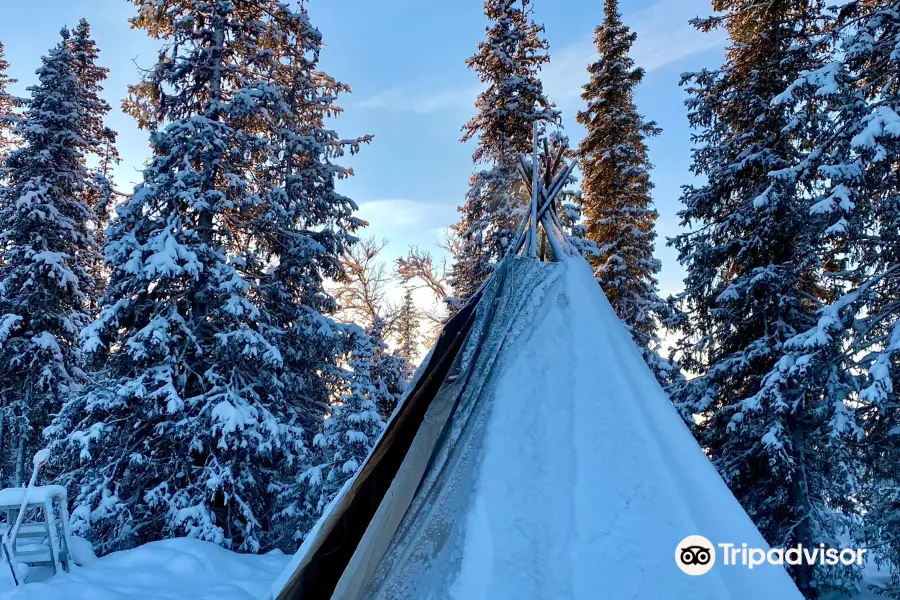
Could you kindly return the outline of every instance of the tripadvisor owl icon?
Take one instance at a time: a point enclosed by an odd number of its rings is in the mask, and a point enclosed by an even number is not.
[[[675,561],[678,567],[686,574],[696,576],[706,574],[714,566],[716,558],[714,545],[705,537],[697,535],[692,535],[687,537],[678,544],[675,551]]]

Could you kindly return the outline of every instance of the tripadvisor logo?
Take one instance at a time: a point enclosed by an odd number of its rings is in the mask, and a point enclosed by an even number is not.
[[[866,549],[839,548],[828,548],[823,544],[811,548],[800,545],[790,548],[779,548],[765,549],[748,547],[748,544],[720,543],[715,545],[703,536],[692,535],[687,537],[678,544],[675,551],[675,562],[682,571],[689,575],[696,576],[706,574],[716,564],[717,548],[723,566],[742,566],[751,570],[767,563],[771,565],[823,565],[834,566],[840,564],[846,566],[864,564]]]
[[[707,538],[697,535],[691,535],[682,540],[676,548],[675,559],[677,566],[688,575],[697,576],[705,574],[716,564],[716,551],[714,546]]]

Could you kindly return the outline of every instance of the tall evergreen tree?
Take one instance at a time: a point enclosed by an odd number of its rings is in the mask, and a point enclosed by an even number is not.
[[[82,135],[86,141],[85,158],[91,172],[90,185],[84,190],[85,200],[95,217],[94,235],[97,243],[103,245],[104,230],[116,197],[111,171],[113,167],[121,162],[116,145],[117,133],[104,123],[111,106],[100,96],[109,70],[98,64],[99,50],[91,36],[90,25],[83,17],[71,34],[69,45],[74,61],[74,70],[78,84],[79,102],[85,109],[86,115]],[[91,314],[96,316],[105,286],[106,272],[101,254],[96,254],[96,263],[90,267],[96,289],[90,293]]]
[[[622,22],[617,0],[605,0],[605,22],[595,30],[595,41],[600,57],[587,68],[591,78],[582,95],[588,107],[577,115],[577,121],[586,127],[586,134],[577,151],[583,176],[582,183],[586,237],[597,245],[598,253],[589,257],[599,282],[616,313],[630,331],[647,362],[662,381],[667,380],[671,366],[658,356],[660,323],[668,314],[666,304],[658,295],[657,275],[661,267],[654,254],[656,212],[651,195],[650,164],[645,138],[658,135],[660,131],[654,122],[646,121],[637,111],[634,98],[635,88],[643,81],[644,69],[635,66],[629,52],[637,36]]]
[[[344,385],[325,420],[324,429],[313,440],[315,460],[314,465],[301,475],[300,481],[307,485],[300,503],[308,519],[307,528],[313,525],[316,518],[338,493],[345,482],[352,478],[363,463],[383,430],[385,423],[379,412],[376,386],[372,383],[375,379],[376,350],[372,344],[372,336],[357,326],[352,325],[347,328],[350,348],[343,381]]]
[[[2,181],[3,169],[3,163],[15,144],[15,139],[13,135],[17,111],[21,106],[21,101],[9,92],[9,86],[18,81],[7,74],[9,64],[5,57],[5,51],[2,42],[0,42],[0,181]]]
[[[71,51],[75,60],[75,70],[82,96],[81,101],[88,111],[88,117],[86,125],[86,136],[91,142],[93,184],[89,191],[89,204],[98,216],[101,223],[105,222],[115,195],[111,178],[111,169],[121,161],[116,145],[117,133],[105,124],[105,118],[110,110],[110,105],[100,97],[109,69],[98,65],[99,53],[96,42],[92,39],[90,25],[83,17],[72,32],[70,43]]]
[[[388,324],[382,319],[377,319],[373,325],[365,330],[365,334],[369,337],[369,344],[373,347],[374,358],[370,372],[371,383],[373,391],[370,396],[373,400],[380,416],[385,423],[389,420],[405,391],[412,374],[411,363],[402,356],[401,352],[390,349],[385,339],[385,333]]]
[[[821,32],[822,6],[817,0],[788,1],[759,4],[727,0],[715,4],[721,15],[695,23],[703,30],[724,26],[731,39],[722,68],[688,75],[690,122],[701,131],[695,137],[694,172],[707,178],[707,184],[684,187],[682,220],[691,230],[673,240],[687,269],[686,291],[679,296],[680,314],[677,323],[683,336],[678,347],[685,369],[698,375],[680,387],[675,399],[687,413],[701,415],[697,435],[727,483],[772,546],[840,546],[840,536],[849,530],[854,504],[847,499],[858,493],[850,452],[845,442],[848,423],[843,397],[847,375],[830,367],[828,359],[809,364],[805,379],[797,379],[782,370],[791,364],[782,356],[799,334],[809,331],[819,322],[818,310],[834,297],[834,290],[822,277],[824,266],[816,248],[824,223],[810,210],[821,178],[801,168],[810,155],[807,141],[824,122],[816,104],[801,112],[796,101],[782,95],[801,73],[821,67],[824,57],[815,41]],[[859,573],[849,568],[800,565],[789,568],[803,595],[813,599],[832,588],[853,591]]]
[[[532,152],[532,130],[535,123],[556,123],[560,114],[545,96],[539,74],[541,66],[549,62],[548,43],[541,36],[545,30],[531,19],[530,0],[485,0],[485,14],[491,22],[484,41],[479,43],[477,53],[466,62],[488,86],[476,100],[477,115],[464,125],[462,142],[477,138],[478,144],[473,155],[476,165],[485,167],[473,175],[465,203],[460,209],[461,219],[453,228],[462,241],[451,278],[458,303],[464,303],[490,274],[495,263],[503,256],[524,212],[527,197],[516,173],[516,157],[519,152]]]
[[[305,516],[294,513],[275,523],[278,496],[293,487],[309,461],[309,442],[322,425],[343,344],[340,328],[326,316],[336,308],[322,281],[339,273],[339,256],[360,221],[352,216],[356,204],[335,191],[335,180],[351,173],[331,161],[367,140],[343,140],[323,124],[326,118],[337,113],[336,97],[349,89],[317,69],[322,40],[303,7],[295,9],[277,0],[164,0],[152,3],[135,0],[139,13],[130,22],[164,43],[157,62],[123,105],[146,128],[162,127],[151,134],[153,154],[142,181],[110,227],[105,254],[112,273],[101,316],[82,333],[84,347],[103,369],[106,383],[68,402],[49,432],[69,470],[63,480],[73,484],[74,525],[105,552],[172,535],[188,535],[246,551],[260,551],[293,537]]]
[[[895,533],[900,525],[900,469],[900,408],[894,383],[900,373],[900,233],[900,184],[895,157],[900,150],[900,86],[898,78],[900,31],[900,1],[882,0],[867,2],[845,2],[833,16],[831,33],[820,42],[831,59],[820,67],[803,72],[778,101],[797,104],[796,113],[809,114],[824,102],[827,121],[816,128],[804,123],[811,153],[798,170],[802,174],[819,173],[823,176],[810,205],[811,218],[820,223],[819,250],[829,279],[843,294],[821,310],[817,326],[793,339],[770,381],[777,384],[812,387],[842,382],[833,392],[836,404],[853,406],[856,414],[839,414],[863,443],[858,445],[865,485],[858,498],[865,505],[865,543],[874,549],[875,558],[892,569],[891,582],[881,592],[900,599],[900,544]],[[830,382],[815,377],[817,367],[830,373]]]
[[[26,457],[42,446],[41,435],[51,416],[84,381],[77,335],[88,322],[88,296],[94,289],[90,268],[98,252],[92,233],[93,216],[83,197],[91,179],[84,163],[84,154],[91,149],[85,131],[90,109],[81,101],[74,57],[69,48],[69,31],[62,29],[62,41],[42,59],[37,85],[29,88],[31,94],[25,113],[14,130],[22,145],[7,158],[8,185],[0,189],[0,245],[3,249],[0,265],[0,379],[3,383],[2,400],[6,426],[14,440],[16,461],[11,481],[22,484]]]
[[[397,354],[411,365],[416,364],[421,340],[420,333],[420,317],[416,307],[411,289],[407,288],[404,293],[404,299],[393,320],[393,329],[396,336],[398,347]]]

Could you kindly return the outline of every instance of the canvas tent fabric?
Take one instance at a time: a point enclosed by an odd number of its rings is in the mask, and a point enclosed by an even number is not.
[[[449,322],[404,400],[358,476],[345,486],[272,589],[271,597],[280,600],[573,600],[666,599],[717,600],[797,599],[801,597],[783,568],[719,566],[701,577],[690,577],[676,568],[674,557],[678,541],[691,534],[704,535],[712,541],[765,548],[765,543],[680,419],[598,287],[586,262],[578,256],[547,264],[525,257],[507,256],[477,296]]]

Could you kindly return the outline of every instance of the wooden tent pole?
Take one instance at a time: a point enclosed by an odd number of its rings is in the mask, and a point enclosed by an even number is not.
[[[576,166],[576,162],[574,161],[565,169],[564,169],[554,181],[553,185],[550,190],[542,189],[539,195],[544,199],[544,203],[538,211],[538,221],[550,206],[553,200],[561,190],[569,175]],[[514,243],[510,246],[509,252],[517,253],[525,240],[526,229],[529,219],[524,217],[516,234]]]

